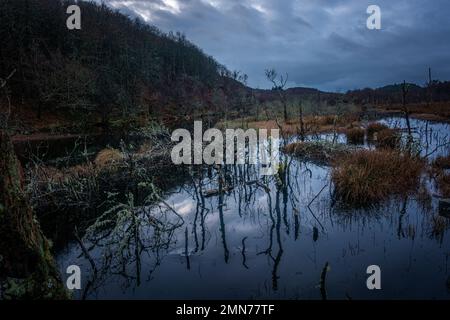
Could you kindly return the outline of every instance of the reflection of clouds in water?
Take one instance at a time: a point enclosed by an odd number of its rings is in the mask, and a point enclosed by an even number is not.
[[[447,297],[442,290],[442,280],[448,277],[445,260],[450,239],[446,228],[438,234],[432,229],[437,213],[437,199],[432,199],[429,207],[424,207],[413,197],[393,200],[383,206],[357,210],[338,205],[330,206],[332,188],[326,187],[307,209],[309,203],[326,184],[330,184],[329,175],[330,168],[303,162],[294,158],[286,163],[288,189],[281,188],[276,176],[267,177],[264,181],[270,189],[270,198],[263,188],[256,183],[245,183],[257,180],[262,183],[258,171],[251,167],[236,167],[240,169],[226,171],[237,180],[233,180],[234,190],[223,195],[223,202],[218,196],[205,198],[204,209],[197,212],[197,200],[194,187],[189,182],[171,192],[163,199],[183,217],[185,224],[176,230],[167,249],[163,248],[157,253],[162,257],[161,266],[148,282],[143,282],[141,287],[123,291],[117,287],[125,281],[113,273],[114,281],[104,286],[106,290],[98,293],[100,297],[116,297],[129,298],[139,291],[139,298],[289,298],[296,297],[318,299],[317,282],[324,263],[328,261],[332,267],[333,277],[327,279],[331,298],[345,298],[348,289],[353,298],[371,298],[366,289],[359,289],[366,279],[357,278],[366,274],[359,269],[373,263],[388,261],[392,270],[402,270],[403,275],[418,282],[409,282],[393,273],[385,273],[386,281],[403,292],[383,291],[382,298],[411,298]],[[59,255],[58,263],[87,265],[78,247],[69,248],[70,254]],[[198,178],[203,179],[202,190],[217,188],[217,175],[207,176],[205,169]],[[443,136],[449,133],[449,126],[429,124],[429,128],[434,127],[436,135]],[[151,265],[156,258],[141,254],[142,266]],[[99,257],[103,249],[96,248],[90,252],[93,257]],[[264,287],[276,287],[283,290],[259,291]],[[189,254],[190,270],[186,266],[185,251]],[[166,253],[180,255],[174,258],[164,257]],[[414,127],[423,127],[424,122],[414,122]],[[223,203],[222,221],[218,203]],[[142,232],[143,240],[152,233]],[[272,217],[269,210],[269,200],[271,200]],[[130,263],[129,267],[132,271],[136,263]],[[392,119],[391,126],[395,125],[397,119]],[[175,217],[168,209],[168,217]],[[414,290],[417,284],[422,290]],[[230,293],[230,287],[238,289]],[[165,213],[165,204],[160,204]]]
[[[440,155],[444,156],[450,153],[448,143],[450,143],[450,125],[446,123],[442,123],[422,120],[413,118],[411,118],[410,122],[413,133],[412,134],[414,138],[420,141],[422,149],[420,154],[424,156],[434,151],[435,147],[437,150],[428,158],[433,159]],[[378,122],[388,125],[391,128],[397,128],[406,129],[407,127],[406,121],[404,117],[393,117],[389,118],[383,119]],[[405,139],[407,133],[403,133],[403,138]]]
[[[267,209],[268,211],[268,198],[267,194],[264,194],[256,198],[255,205],[254,209],[258,208]]]
[[[194,200],[191,198],[189,196],[186,192],[179,192],[181,193],[174,194],[169,197],[166,201],[174,210],[182,216],[186,216],[190,214],[191,212],[195,211],[196,204]],[[161,203],[160,204],[161,207],[165,207],[165,204]]]
[[[185,216],[186,216],[193,211],[195,207],[194,203],[192,199],[187,199],[173,205],[174,208],[180,215]]]
[[[219,211],[217,210],[214,211],[209,213],[206,218],[205,221],[207,223],[208,227],[212,227],[219,224]]]
[[[246,236],[252,234],[261,229],[260,225],[256,221],[252,222],[251,220],[247,221],[242,221],[241,219],[240,223],[235,223],[231,225],[230,226],[234,232],[242,233],[243,236]]]

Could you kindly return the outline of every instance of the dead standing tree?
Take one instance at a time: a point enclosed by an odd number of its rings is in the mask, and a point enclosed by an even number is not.
[[[432,81],[431,67],[429,67],[428,70],[428,81],[427,85],[428,93],[428,106],[431,106],[433,100],[432,89],[433,82]]]
[[[0,130],[0,232],[2,239],[0,243],[0,273],[3,279],[3,289],[0,298],[13,299],[64,299],[68,297],[61,280],[50,251],[50,244],[42,233],[39,225],[34,216],[32,208],[23,190],[23,180],[21,167],[15,155],[12,143],[5,130]]]
[[[302,142],[303,141],[305,140],[305,128],[303,116],[303,109],[302,102],[300,101],[298,102],[299,112],[299,122],[300,126],[298,132],[299,130],[299,134]]]
[[[278,74],[277,73],[274,69],[269,69],[265,71],[266,78],[273,84],[272,90],[275,90],[278,94],[283,107],[283,111],[284,121],[286,122],[288,118],[287,111],[287,99],[285,89],[288,79],[288,73],[284,78],[281,74],[278,80],[277,79]]]
[[[409,91],[409,84],[407,84],[405,80],[404,80],[401,87],[402,91],[402,110],[404,114],[408,131],[409,138],[411,138],[411,130],[409,114],[409,110],[407,107],[406,99]]]

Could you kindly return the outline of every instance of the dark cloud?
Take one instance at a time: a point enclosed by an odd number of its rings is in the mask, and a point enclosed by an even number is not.
[[[326,90],[344,90],[369,86],[374,87],[405,80],[421,84],[425,83],[428,65],[432,67],[435,76],[441,79],[450,79],[450,21],[448,17],[450,2],[446,0],[398,0],[394,1],[382,0],[373,1],[365,0],[158,0],[139,1],[110,0],[104,2],[129,14],[138,16],[165,31],[181,31],[193,42],[231,69],[241,70],[249,75],[249,84],[255,87],[268,88],[269,84],[264,77],[264,69],[274,68],[282,73],[289,72],[290,86],[311,86]],[[371,3],[380,6],[382,13],[382,30],[370,30],[366,28],[367,8]]]

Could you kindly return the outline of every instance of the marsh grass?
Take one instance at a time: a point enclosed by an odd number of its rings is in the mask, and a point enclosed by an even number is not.
[[[326,141],[312,141],[310,142],[297,142],[289,144],[283,149],[284,152],[291,155],[304,159],[304,160],[319,163],[323,163],[327,164],[333,159],[344,156],[355,150],[356,147],[352,147],[342,144],[333,143]]]
[[[441,101],[443,102],[423,103],[412,103],[408,104],[408,108],[410,113],[412,117],[425,120],[436,121],[449,122],[450,116],[450,103],[447,101]],[[399,112],[402,110],[402,106],[399,104],[393,104],[395,105],[381,107],[384,109],[391,112]]]
[[[432,163],[431,168],[431,172],[435,179],[438,188],[442,196],[447,198],[450,197],[450,172],[447,171],[450,169],[450,155],[445,156],[440,156],[435,159]]]
[[[29,168],[27,172],[27,190],[35,208],[38,213],[62,211],[66,212],[73,211],[80,213],[87,211],[96,211],[104,202],[105,192],[110,190],[119,191],[137,190],[137,185],[142,182],[151,181],[155,175],[171,165],[168,149],[156,149],[148,143],[141,144],[140,148],[135,147],[127,149],[123,143],[121,149],[106,148],[98,152],[93,161],[89,159],[82,163],[74,166],[59,168],[43,164],[37,164]]]
[[[431,227],[430,236],[437,239],[442,239],[443,236],[445,232],[450,226],[450,224],[447,218],[437,215],[433,215],[431,219]]]
[[[368,139],[373,139],[375,134],[376,133],[386,129],[388,129],[389,128],[385,125],[381,123],[375,122],[371,123],[370,123],[367,128],[367,133]]]
[[[448,198],[450,197],[450,174],[448,173],[443,173],[437,177],[437,184],[439,189],[442,196]]]
[[[365,130],[361,128],[350,128],[352,129],[347,129],[345,133],[347,137],[347,142],[353,144],[363,144],[364,142],[365,134]]]
[[[392,195],[403,195],[419,189],[421,173],[424,167],[424,162],[418,158],[414,158],[395,150],[361,150],[341,157],[333,163],[332,174],[332,178],[335,188],[335,195],[337,199],[347,204],[357,206],[369,206],[388,199]]]
[[[433,167],[437,169],[450,169],[450,155],[446,155],[448,156],[440,156],[436,158],[433,162]]]
[[[392,129],[383,129],[375,134],[376,137],[375,144],[378,148],[397,149],[401,148],[401,134],[399,134],[396,130]]]
[[[95,158],[94,162],[96,166],[100,169],[105,168],[114,168],[121,164],[124,160],[124,156],[122,152],[119,150],[111,148],[107,148],[100,151]]]
[[[357,114],[345,114],[343,115],[308,115],[304,116],[303,121],[305,132],[305,134],[313,134],[326,133],[335,131],[340,132],[345,132],[345,130],[360,126],[359,117]],[[288,119],[286,122],[279,120],[282,130],[283,136],[290,136],[299,134],[301,124],[298,118]],[[253,128],[254,129],[277,129],[279,128],[276,120],[261,120],[257,121],[246,121],[243,129]],[[242,128],[243,119],[237,119],[232,121],[222,122],[217,123],[215,127],[222,130],[225,129],[231,129]]]

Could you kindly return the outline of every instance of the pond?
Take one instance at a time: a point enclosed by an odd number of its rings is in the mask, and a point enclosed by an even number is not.
[[[132,209],[139,222],[135,224],[123,218],[113,232],[102,233],[95,241],[87,236],[82,240],[89,253],[89,259],[77,242],[70,243],[55,257],[64,279],[68,265],[79,265],[82,271],[82,290],[74,290],[74,298],[81,299],[386,299],[450,299],[450,238],[447,227],[437,232],[432,223],[439,213],[433,184],[424,176],[429,195],[398,198],[371,209],[349,209],[333,202],[329,167],[301,161],[282,154],[283,175],[262,177],[257,166],[229,166],[220,170],[210,167],[197,168],[191,171],[191,178],[164,193],[164,197],[154,205]],[[431,157],[448,154],[448,146],[443,146],[450,133],[450,125],[411,119],[414,134],[424,147],[422,154]],[[371,265],[378,265],[381,269],[381,290],[368,290],[366,268]],[[405,127],[402,118],[389,118],[381,121],[392,127]],[[172,228],[159,228],[152,217],[171,223]],[[325,287],[320,286],[321,273],[326,268]],[[216,189],[227,189],[226,193],[213,193]],[[339,136],[339,142],[346,139]]]

